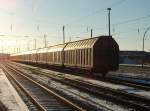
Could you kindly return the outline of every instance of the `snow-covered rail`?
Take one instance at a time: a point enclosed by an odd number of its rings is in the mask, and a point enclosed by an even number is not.
[[[30,78],[23,73],[21,73],[17,70],[14,68],[7,65],[2,65],[2,67],[4,71],[7,75],[8,78],[9,76],[9,79],[13,80],[18,87],[23,91],[32,102],[33,103],[35,108],[34,110],[45,111],[53,110],[72,111],[82,111],[84,110],[80,108],[59,95],[58,95],[49,89]]]
[[[35,69],[32,69],[33,74],[44,75],[54,80],[62,83],[79,89],[83,91],[84,89],[84,91],[96,96],[97,97],[104,98],[110,101],[114,102],[118,104],[125,105],[127,107],[129,107],[137,110],[139,109],[150,110],[150,99],[148,99],[144,97],[137,95],[133,93],[126,92],[120,89],[114,89],[109,87],[105,87],[105,84],[104,86],[100,85],[93,84],[87,81],[77,79],[72,79],[68,77],[58,74],[48,74]]]

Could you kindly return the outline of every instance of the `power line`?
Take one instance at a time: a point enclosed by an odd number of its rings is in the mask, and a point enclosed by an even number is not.
[[[140,31],[144,30],[145,28],[143,27],[143,28],[139,28],[139,27],[135,29],[130,29],[130,32],[137,31],[138,34]],[[82,32],[78,34],[71,35],[74,37],[74,36],[78,36],[87,33],[87,32]],[[116,30],[114,26],[115,26],[115,24],[113,24],[113,33],[115,33]],[[96,31],[96,30],[99,30],[100,29],[102,30],[102,29],[106,29],[101,27],[101,28],[94,28],[94,30]],[[128,32],[118,32],[118,33],[128,33]],[[140,19],[141,20],[140,18],[142,18],[142,17],[136,18],[137,20]],[[131,19],[130,22],[133,22],[133,21],[131,21],[131,20],[135,20],[135,19]],[[122,23],[122,22],[119,22]],[[118,24],[119,25],[119,23]],[[146,17],[146,16],[145,16]],[[144,17],[143,17],[144,18]],[[129,20],[128,20],[129,21]],[[113,35],[113,34],[112,34]]]
[[[76,37],[82,34],[86,34],[88,32],[82,32],[80,33],[71,35],[72,37]]]
[[[79,18],[65,25],[72,25],[70,24],[78,22],[84,19],[85,18],[91,17],[91,16],[106,10],[106,8],[102,8],[104,9],[100,9],[93,12],[85,16]],[[109,7],[111,8],[116,6],[126,1],[127,0],[118,0],[118,1],[108,6]]]
[[[140,17],[128,20],[125,20],[125,21],[113,24],[114,25],[116,26],[128,23],[138,21],[143,19],[150,18],[150,14],[142,17]]]
[[[109,6],[111,8],[119,5],[120,4],[121,4],[127,0],[120,0],[116,2]]]
[[[66,24],[67,25],[71,25],[73,23],[78,22],[84,19],[84,18],[91,17],[91,16],[106,10],[107,9],[102,9],[95,11],[90,14],[89,14],[85,16],[75,20],[70,23]],[[107,7],[114,7],[126,1],[127,0],[118,0],[118,1],[114,3]],[[74,36],[75,36],[83,34],[83,32],[75,35],[71,35]],[[88,28],[87,29],[88,31]],[[84,31],[84,33],[85,33],[85,32]]]
[[[100,9],[95,11],[94,11],[91,13],[85,16],[75,20],[72,22],[66,25],[72,25],[71,24],[77,22],[78,22],[84,19],[85,18],[89,17],[96,14],[101,12],[107,9]],[[125,1],[127,0],[118,0],[118,1],[108,6],[109,7],[113,7],[118,5],[124,2]],[[36,2],[33,0],[32,7],[32,15],[33,13],[37,8],[35,5],[38,5],[34,3]],[[32,20],[35,22],[39,24],[39,22],[43,22],[41,23],[44,24],[43,21],[43,19],[36,18],[32,17],[36,20]],[[29,18],[27,16],[29,15],[20,15],[13,13],[13,15],[18,17],[18,16],[24,19],[25,18]],[[6,13],[10,15],[12,14],[12,13],[4,11]],[[46,24],[50,22],[44,20],[45,23],[46,21]],[[50,24],[52,24],[51,22]]]
[[[115,26],[120,25],[127,23],[134,22],[140,20],[147,19],[145,18],[150,18],[150,14],[142,17],[140,17],[128,20],[125,20],[125,21],[113,24],[113,28],[114,32],[113,30],[114,33],[116,29],[115,30]],[[106,28],[101,28],[103,27],[99,28],[94,28],[94,30],[104,29]],[[75,36],[83,34],[83,32],[75,35],[72,36]],[[139,29],[135,29],[133,30],[137,30]],[[120,32],[123,33],[125,32]],[[85,31],[84,33],[86,33]]]

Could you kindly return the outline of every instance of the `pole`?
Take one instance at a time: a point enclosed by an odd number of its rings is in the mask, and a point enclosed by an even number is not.
[[[91,28],[91,39],[93,36],[93,30]]]
[[[150,25],[145,31],[143,37],[142,42],[143,40],[143,45],[142,50],[144,54],[144,47],[145,43],[144,42],[146,35],[146,34],[150,29]],[[142,63],[142,68],[144,64],[144,56],[143,54]]]
[[[14,54],[15,52],[15,46],[14,48]]]
[[[144,54],[144,42],[145,32],[143,38],[143,44],[142,51]],[[144,56],[143,54],[142,61],[142,67],[143,69],[144,61]]]
[[[29,52],[30,48],[30,41],[28,39],[27,45],[27,49]]]
[[[44,43],[46,48],[47,46],[47,42],[46,37],[47,37],[45,33],[44,35]]]
[[[110,14],[111,8],[107,8],[108,12],[108,23],[109,33],[109,37],[110,35]]]
[[[69,42],[71,42],[71,35],[69,38]]]
[[[20,52],[20,44],[18,44],[18,52]]]
[[[63,24],[63,43],[65,43],[65,26]]]
[[[18,54],[18,41],[16,39],[16,51]]]
[[[34,39],[35,45],[35,50],[36,48],[36,39]]]
[[[30,49],[30,45],[28,40],[28,52]]]

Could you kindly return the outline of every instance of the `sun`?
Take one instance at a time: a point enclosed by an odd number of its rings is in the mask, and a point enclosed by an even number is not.
[[[10,10],[15,9],[16,9],[19,4],[20,0],[0,0],[0,9]]]

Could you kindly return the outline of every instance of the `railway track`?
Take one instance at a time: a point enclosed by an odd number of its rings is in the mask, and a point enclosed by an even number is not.
[[[140,79],[133,77],[125,77],[127,76],[123,77],[118,75],[116,76],[115,74],[115,76],[111,74],[109,74],[105,79],[101,77],[98,76],[100,75],[95,75],[94,79],[99,80],[104,82],[108,82],[116,84],[127,85],[125,86],[133,87],[144,90],[150,91],[150,84],[149,79],[143,78],[143,80]],[[17,64],[19,63],[14,63],[13,61],[13,65],[14,64],[19,67],[21,66]],[[145,83],[142,81],[144,80],[148,82],[146,83]],[[87,77],[90,78],[94,78],[92,77]],[[30,69],[32,68],[27,68]],[[22,67],[24,67],[23,65]]]
[[[21,89],[32,102],[33,103],[35,108],[33,109],[36,111],[55,111],[83,111],[83,109],[82,109],[59,95],[58,95],[50,90],[44,86],[40,84],[26,76],[20,73],[20,72],[13,68],[9,68],[3,65],[1,66],[9,79],[13,80],[17,86]]]
[[[45,72],[41,72],[34,69],[34,70],[31,71],[37,74],[42,74],[51,78],[56,81],[63,83],[82,90],[83,91],[85,91],[96,96],[100,98],[106,98],[104,99],[109,100],[118,104],[123,105],[127,107],[132,108],[136,110],[142,110],[149,111],[150,109],[150,100],[146,98],[133,94],[122,91],[117,90],[106,87],[100,86],[83,81],[76,79],[71,79],[64,76],[59,75],[47,74]],[[19,71],[21,72],[20,69]]]
[[[150,82],[146,83],[142,82],[144,81],[142,80],[149,81],[149,79],[143,78],[143,80],[133,77],[123,77],[118,75],[116,76],[110,74],[108,77],[107,75],[105,79],[100,77],[96,75],[95,77],[88,77],[90,78],[94,78],[94,79],[106,82],[108,82],[116,84],[120,84],[132,87],[135,87],[136,88],[145,90],[150,91]],[[16,65],[19,66],[18,63],[16,63],[12,62]]]
[[[140,89],[141,89],[145,90],[150,91],[150,84],[149,79],[143,78],[145,79],[141,79],[134,77],[127,76],[129,77],[125,76],[121,76],[117,75],[118,76],[111,75],[110,76],[106,76],[106,78],[105,79],[101,78],[93,78],[95,79],[106,82],[110,82],[111,83],[124,85],[137,88]],[[142,82],[144,81],[148,82],[146,83]],[[15,64],[15,65],[19,66],[16,64]],[[95,77],[97,77],[96,75]]]
[[[121,66],[134,67],[142,67],[142,65],[141,64],[137,65],[133,64],[118,64]],[[150,68],[150,65],[143,65],[143,67],[148,68]]]
[[[47,85],[46,85],[35,79],[34,80],[36,81],[44,86],[53,90],[53,92],[55,92],[60,95],[61,95],[66,98],[68,101],[68,98],[71,99],[69,98],[73,99],[72,103],[78,104],[76,105],[78,106],[85,110],[89,111],[93,110],[91,111],[114,111],[116,110],[112,110],[108,107],[98,103],[94,103],[92,100],[93,103],[91,104],[87,104],[89,103],[85,101],[87,103],[83,103],[83,101],[77,100],[76,99],[74,100],[74,98],[70,97],[66,97],[64,96],[69,96],[67,95],[62,94],[61,90],[60,92],[56,90],[51,87],[50,87]],[[24,72],[19,70],[17,70],[20,68],[17,68],[17,69],[9,66],[7,65],[6,64],[7,68],[8,68],[12,70],[14,70],[15,69],[15,73],[16,72],[23,73],[21,74],[28,76],[26,77],[31,78],[34,79],[33,78]],[[87,100],[89,99],[86,98],[79,95],[81,94],[78,95],[73,92],[71,92],[78,96],[79,96],[81,100],[81,98]],[[96,104],[99,106],[101,107],[98,107],[92,104]],[[63,111],[65,111],[64,109]],[[77,111],[76,109],[75,111]]]
[[[145,90],[150,91],[150,84],[147,84],[149,82],[150,83],[149,80],[140,79],[132,77],[118,76],[114,76],[113,75],[106,77],[105,80],[100,79],[103,81],[111,82],[116,84],[120,84],[128,86],[137,88]],[[146,81],[147,83],[143,82]]]

